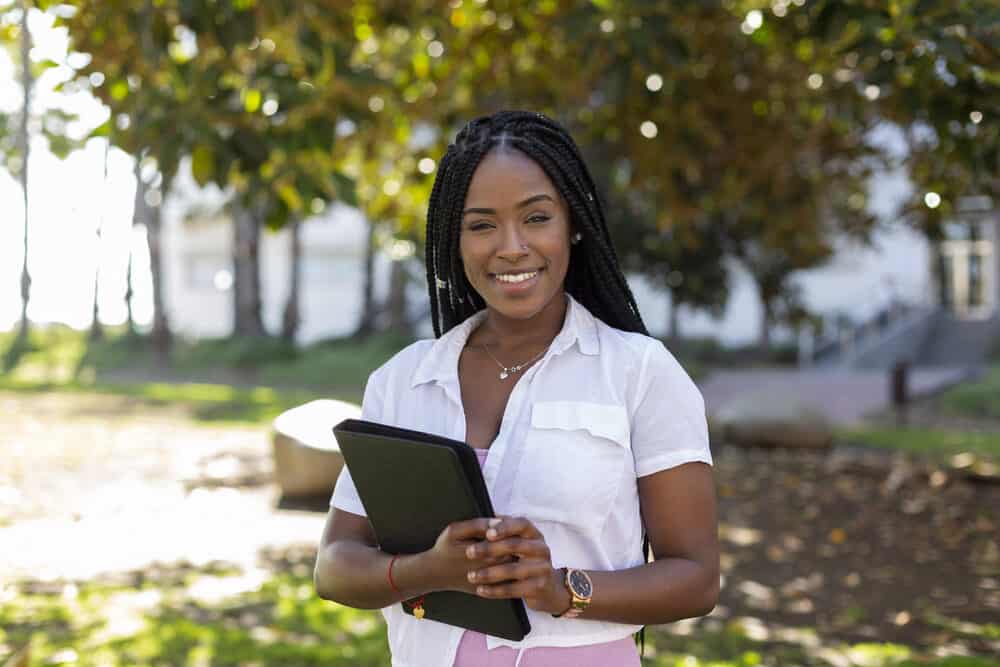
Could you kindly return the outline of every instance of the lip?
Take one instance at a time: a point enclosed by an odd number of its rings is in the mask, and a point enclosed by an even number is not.
[[[500,274],[493,273],[489,273],[490,281],[506,294],[514,294],[526,292],[534,287],[538,282],[544,269],[543,267],[532,269],[527,269],[515,271],[507,271]],[[532,272],[536,272],[535,276],[519,283],[509,283],[501,281],[496,277],[499,275],[511,275]]]

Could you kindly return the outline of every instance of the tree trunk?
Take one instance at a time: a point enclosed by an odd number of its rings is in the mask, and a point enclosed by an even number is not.
[[[668,314],[667,329],[665,333],[666,340],[674,340],[679,334],[678,314],[679,308],[672,290],[668,290]]]
[[[390,286],[387,308],[389,318],[388,327],[391,332],[406,334],[410,333],[410,324],[407,312],[406,288],[408,283],[408,277],[406,269],[405,260],[394,260],[391,265]]]
[[[94,284],[94,294],[92,312],[92,320],[89,335],[91,341],[104,339],[104,332],[99,319],[99,289],[101,269],[101,250],[104,220],[103,206],[96,230],[97,244]],[[108,178],[108,166],[111,142],[109,138],[106,142],[103,164],[103,181],[102,186],[106,192]]]
[[[771,349],[771,333],[772,321],[771,308],[770,304],[766,302],[762,304],[762,311],[761,326],[758,341],[758,350],[762,358],[767,356]]]
[[[233,222],[234,228],[233,243],[234,291],[234,336],[261,336],[265,335],[261,317],[261,302],[259,272],[260,210],[257,206],[245,207],[240,201],[233,204]]]
[[[355,333],[355,337],[361,337],[369,335],[375,332],[378,312],[374,297],[375,232],[375,226],[373,222],[369,222],[365,251],[362,286],[362,310],[360,323]]]
[[[134,319],[133,304],[134,291],[133,284],[133,266],[134,254],[132,250],[132,240],[134,236],[131,232],[129,236],[126,278],[126,290],[124,296],[127,313],[127,332],[130,337],[135,336],[137,332]],[[136,188],[134,202],[134,211],[132,221],[132,230],[134,230],[136,222],[139,218],[145,202],[146,187],[141,177],[141,158],[137,156],[134,165],[134,175],[136,182]]]
[[[283,316],[282,338],[291,343],[295,342],[301,319],[299,302],[301,285],[301,243],[300,232],[301,224],[298,219],[294,219],[289,223],[290,243],[290,285],[288,297]]]
[[[164,294],[164,284],[162,256],[163,251],[162,244],[161,204],[165,196],[166,184],[161,187],[162,194],[159,201],[155,206],[150,206],[144,199],[143,208],[146,212],[147,240],[149,250],[153,297],[153,316],[152,339],[154,348],[160,360],[165,362],[168,357],[172,338],[166,313]]]
[[[28,25],[28,18],[30,3],[26,0],[20,2],[22,11],[20,31],[23,100],[18,139],[21,150],[22,165],[20,175],[23,197],[24,219],[22,272],[20,284],[22,303],[20,325],[18,339],[23,342],[27,339],[29,331],[29,323],[27,312],[30,295],[31,279],[28,268],[29,234],[29,210],[28,183],[30,140],[28,129],[33,78],[30,65],[31,36]]]

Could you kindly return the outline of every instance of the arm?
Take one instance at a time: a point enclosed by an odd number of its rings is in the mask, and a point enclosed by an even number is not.
[[[594,585],[594,599],[581,617],[633,624],[659,624],[707,614],[715,607],[719,591],[719,552],[716,522],[714,487],[710,466],[698,462],[680,465],[638,479],[641,508],[656,561],[626,570],[604,572],[588,571]],[[477,570],[476,582],[486,586],[477,593],[484,597],[523,597],[531,608],[559,614],[569,608],[570,596],[563,583],[560,571],[553,570],[539,532],[526,519],[510,519],[497,526],[498,534],[476,546],[476,557],[516,554],[522,556],[518,562]],[[539,571],[547,573],[541,580]]]
[[[618,572],[589,572],[594,584],[594,600],[581,617],[639,624],[659,624],[709,614],[717,603],[720,585],[719,551],[714,490],[711,467],[703,463],[689,463],[638,479],[641,506],[655,562]]]
[[[436,590],[461,590],[472,593],[475,587],[465,577],[470,563],[466,551],[467,546],[484,538],[488,520],[482,519],[453,523],[442,532],[433,548],[422,553],[399,556],[393,565],[393,581],[400,593],[395,592],[390,586],[387,575],[392,556],[378,549],[367,517],[332,508],[328,516],[320,542],[314,572],[314,585],[318,595],[322,598],[358,608],[371,609],[380,608]],[[472,566],[485,567],[500,561],[488,559],[472,561]]]

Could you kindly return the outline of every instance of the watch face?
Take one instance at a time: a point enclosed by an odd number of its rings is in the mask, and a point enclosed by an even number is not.
[[[591,597],[592,593],[592,586],[589,577],[583,572],[575,569],[570,575],[569,579],[570,585],[573,591],[578,597],[585,598]]]

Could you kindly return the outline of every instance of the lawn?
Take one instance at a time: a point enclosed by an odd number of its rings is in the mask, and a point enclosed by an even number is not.
[[[188,568],[159,570],[151,577],[138,572],[108,582],[8,583],[0,589],[0,661],[30,645],[30,665],[71,664],[86,667],[220,666],[349,667],[389,666],[384,625],[378,613],[355,610],[317,599],[312,586],[310,558],[300,552],[282,560],[265,579],[233,571]],[[711,618],[696,622],[685,622],[649,630],[643,663],[647,667],[749,667],[759,665],[785,665],[853,667],[995,667],[999,662],[983,657],[931,657],[900,644],[871,642],[824,642],[810,628],[771,628],[750,617],[723,622]],[[965,634],[1000,637],[1000,626],[965,626]]]
[[[155,403],[180,403],[190,407],[190,412],[202,420],[214,422],[266,423],[285,410],[317,398],[331,398],[360,403],[368,374],[411,341],[403,336],[381,335],[357,342],[349,339],[326,341],[298,350],[277,339],[178,341],[167,364],[158,363],[149,349],[149,340],[127,336],[122,330],[109,330],[104,340],[89,342],[85,333],[60,326],[34,329],[28,347],[12,356],[13,333],[0,335],[0,357],[16,357],[16,363],[0,376],[0,389],[19,391],[70,391],[125,395]]]

